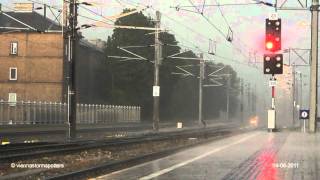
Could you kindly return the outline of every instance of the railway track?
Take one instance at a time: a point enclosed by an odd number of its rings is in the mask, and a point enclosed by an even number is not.
[[[210,132],[211,133],[218,131],[227,130],[234,128],[233,126],[218,126],[213,128],[199,129],[187,130],[176,132],[171,132],[163,133],[165,132],[157,133],[152,133],[150,134],[124,138],[120,138],[109,140],[82,141],[66,143],[47,143],[41,144],[37,143],[33,145],[29,144],[17,146],[13,146],[3,147],[0,148],[0,163],[7,163],[19,160],[24,160],[38,158],[46,156],[60,155],[65,154],[83,151],[86,150],[102,148],[111,147],[115,147],[141,143],[159,141],[163,141],[174,138],[176,139],[181,138],[195,137],[206,136],[211,136]]]
[[[2,130],[0,132],[0,142],[4,139],[8,139],[12,143],[19,143],[23,144],[22,142],[31,140],[38,141],[57,141],[66,140],[67,127],[53,126],[46,125],[40,126],[34,125],[34,126],[31,125],[27,126],[18,127],[12,126],[0,126]],[[119,124],[115,125],[111,124],[109,126],[103,125],[101,127],[95,126],[91,127],[87,127],[83,125],[77,129],[77,133],[81,136],[81,135],[88,136],[88,134],[94,134],[106,132],[110,134],[116,134],[120,132],[137,132],[145,130],[151,130],[153,125],[149,124],[140,123],[142,124]],[[85,139],[92,139],[91,135]],[[167,127],[164,123],[162,126]]]
[[[204,141],[199,142],[194,144],[190,144],[182,147],[175,147],[157,152],[142,155],[138,156],[128,159],[109,163],[105,163],[97,165],[96,166],[79,170],[63,174],[46,178],[46,180],[59,180],[74,179],[78,180],[83,179],[88,179],[113,172],[119,170],[130,167],[150,161],[158,159],[178,152],[183,150],[189,148],[212,141],[213,139],[224,138],[224,137],[232,135],[231,128],[228,129],[230,130],[225,129],[217,130],[210,132],[204,132],[205,136],[211,137]],[[239,132],[234,132],[236,133],[240,133],[240,129]]]

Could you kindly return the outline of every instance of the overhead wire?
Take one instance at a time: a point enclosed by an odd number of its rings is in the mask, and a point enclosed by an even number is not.
[[[81,8],[92,14],[100,17],[104,19],[113,23],[115,22],[115,21],[109,18],[107,18],[107,17],[97,13],[94,11],[81,5],[80,6]]]
[[[222,13],[222,9],[221,9],[217,0],[215,0],[215,1],[218,6],[217,6],[221,15],[223,18],[228,27],[231,29],[231,27],[226,18],[223,12]]]
[[[217,0],[215,0],[216,4],[215,5],[211,5],[205,4],[205,2],[201,5],[204,10],[204,7],[218,7],[220,13],[228,27],[228,29],[232,32],[230,33],[234,33],[224,14],[222,11],[221,6],[230,6],[247,5],[253,5],[262,4],[262,2],[250,3],[246,3],[238,4],[240,3],[230,4],[219,4]],[[190,0],[188,1],[193,5],[191,6],[178,6],[181,7],[193,7],[198,10],[198,13],[200,13],[199,10],[195,4]],[[239,43],[243,44],[247,49],[248,47],[239,37],[235,37],[238,39]],[[235,48],[243,55],[244,55],[244,57],[248,58],[247,55],[243,54],[240,48],[239,47]],[[204,17],[203,12],[205,11],[201,11],[201,13]],[[188,11],[189,10],[183,9],[184,11]],[[250,50],[244,50],[247,51],[250,53]],[[192,12],[194,12],[193,10]]]
[[[218,28],[209,18],[199,11],[199,10],[193,2],[192,0],[188,0],[190,3],[207,22],[215,29],[216,29],[227,41],[229,37],[224,34],[221,29]],[[232,31],[231,27],[225,18],[220,8],[219,6],[219,8],[220,12],[224,19],[229,29],[230,30]],[[241,50],[238,50],[240,54],[241,53],[245,58],[248,58],[247,55],[243,54]],[[230,41],[231,44],[235,46],[235,44],[234,44]]]
[[[218,0],[215,0],[215,1],[218,6],[217,6],[221,15],[225,22],[232,34],[233,36],[234,31],[233,31],[231,26],[224,14],[219,4]],[[238,37],[236,38],[240,41],[238,42],[241,43],[246,47],[249,47]],[[258,4],[260,3],[255,3]],[[247,49],[246,51],[248,51]]]
[[[206,39],[208,39],[208,37],[207,36],[200,33],[192,28],[188,26],[173,18],[165,13],[161,12],[163,13],[161,14],[170,20],[176,23],[177,23],[182,26],[189,30],[189,31],[202,37]],[[155,11],[159,11],[152,6],[149,6],[149,8],[154,10]],[[132,2],[128,2],[128,0],[124,3],[134,4]],[[136,3],[142,6],[146,7],[146,6],[140,3]],[[122,1],[123,3],[123,0],[119,0]]]
[[[207,52],[203,50],[196,45],[190,41],[187,40],[181,36],[176,33],[180,38],[184,39],[184,41],[188,42],[194,46],[194,48],[192,48],[189,46],[184,45],[180,43],[178,44],[180,45],[187,48],[202,52],[203,53],[207,54]],[[185,25],[182,23],[174,19],[169,16],[165,16],[168,18],[173,21],[178,22],[179,22],[179,24],[185,27],[190,30],[190,31],[206,38],[207,38],[206,36]],[[108,18],[93,11],[88,8],[81,6],[80,7],[94,15],[101,17],[106,20],[114,23],[114,21]],[[111,25],[108,22],[100,20],[86,16],[79,14],[80,17],[88,19],[94,21],[103,23],[107,25]],[[233,59],[228,58],[220,56],[217,55],[217,57],[230,60],[233,62],[243,64],[245,65],[246,64],[241,62]],[[36,3],[44,5],[46,3],[41,3],[37,1],[32,0],[28,0]],[[48,7],[51,7],[55,9],[60,10],[60,9],[55,6],[52,6],[48,5]],[[151,6],[148,7],[152,8],[150,9],[157,10]],[[121,0],[117,0],[120,4],[120,1],[124,2],[123,1]],[[133,3],[131,3],[129,4],[133,5]],[[140,5],[142,4],[138,3],[136,3]],[[209,19],[208,22],[211,22]],[[125,3],[129,3],[128,2],[125,2]],[[222,33],[221,29],[220,32]],[[137,4],[136,7],[138,7]],[[213,26],[215,26],[214,23]],[[146,7],[148,6],[143,6]],[[226,37],[225,35],[224,37]]]
[[[206,39],[211,39],[205,35],[202,34],[186,25],[182,23],[167,15],[165,14],[167,13],[162,13],[162,15],[171,20],[179,24],[187,29],[192,32]],[[125,3],[132,4],[130,5],[135,5],[137,4],[141,6],[147,6],[138,2],[133,2],[130,0],[119,0]],[[196,50],[203,53],[208,54],[207,51],[202,50],[196,45],[193,44],[195,43],[191,43],[196,49],[194,50]],[[245,58],[249,58],[244,54],[243,54],[239,48],[235,47],[233,48],[237,49]],[[155,11],[157,11],[159,10],[155,8],[152,6],[148,6]],[[178,35],[180,34],[177,33],[175,33],[176,36],[183,37]],[[235,62],[240,63],[242,62],[238,61],[234,60],[236,61]],[[172,30],[171,30],[169,31],[174,31]],[[235,46],[234,43],[233,45]],[[225,35],[224,37],[226,37]],[[189,42],[191,42],[190,40]],[[244,62],[243,64],[245,64]],[[250,65],[249,67],[251,67]]]
[[[90,17],[79,14],[78,15],[78,16],[86,19],[101,23],[108,25],[112,25],[113,24],[109,24],[109,23],[102,20],[97,19]],[[92,23],[92,27],[95,27],[94,23],[93,25]]]
[[[255,5],[263,4],[260,2],[256,2],[254,3],[237,3],[221,4],[212,4],[198,5],[201,6],[210,7],[225,6],[242,6]],[[184,8],[193,7],[195,6],[191,6],[185,5],[183,6],[178,6],[178,8],[182,8],[180,7]]]
[[[45,5],[50,8],[60,11],[62,11],[62,8],[57,7],[59,6],[54,6],[41,2],[34,0],[28,0],[26,1],[32,2],[36,4],[43,5]]]
[[[232,58],[225,57],[218,54],[215,54],[214,58],[215,57],[216,57],[220,59],[227,60],[227,61],[239,64],[246,66],[250,68],[252,68],[256,69],[257,68],[248,65],[249,63],[249,61],[247,65],[247,63],[238,61]],[[196,50],[201,52],[205,55],[209,55],[210,57],[206,59],[212,59],[212,55],[211,55],[207,52],[196,46],[197,47],[193,47],[179,43],[180,48],[181,47],[184,47],[189,49],[192,50]],[[175,45],[168,44],[166,45],[173,46],[177,46]],[[195,46],[194,43],[193,46]]]
[[[221,29],[218,28],[215,24],[211,22],[211,20],[202,13],[201,12],[194,4],[192,0],[188,0],[194,7],[203,18],[215,29],[224,37],[227,39],[227,36],[223,33]]]

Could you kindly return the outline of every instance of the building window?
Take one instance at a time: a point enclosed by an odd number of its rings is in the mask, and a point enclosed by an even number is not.
[[[10,47],[10,54],[13,55],[17,55],[18,53],[18,42],[11,42]]]
[[[9,72],[9,80],[17,80],[17,68],[15,67],[10,67]]]

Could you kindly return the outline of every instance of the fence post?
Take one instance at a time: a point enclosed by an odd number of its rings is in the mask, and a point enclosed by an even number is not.
[[[20,108],[20,112],[21,124],[27,124],[26,118],[25,115],[25,102],[23,101],[21,101],[21,104],[19,110]]]
[[[13,118],[14,124],[17,124],[18,120],[17,122],[17,104],[15,104],[14,109],[13,115],[14,113],[14,120]]]
[[[31,124],[30,115],[31,113],[30,112],[31,106],[30,101],[27,101],[24,106],[25,106],[25,120],[27,124]]]
[[[105,114],[106,108],[105,110],[106,105],[102,105],[102,121],[104,125],[106,121],[105,120]]]
[[[52,117],[52,104],[51,100],[48,104],[47,102],[47,109],[46,107],[47,114],[48,124],[53,124]]]
[[[48,114],[47,116],[48,112],[47,111],[48,107],[47,109],[48,103],[45,101],[43,104],[43,108],[44,106],[43,111],[44,118],[41,119],[42,121],[41,125],[42,124],[48,124]]]
[[[87,116],[88,112],[88,108],[87,104],[84,104],[84,124],[87,124],[88,120],[88,114]]]
[[[94,123],[97,124],[97,119],[98,121],[97,117],[98,105],[96,104],[92,107],[94,107],[93,113]]]
[[[141,107],[138,107],[138,120],[141,121]]]
[[[113,105],[111,110],[112,114],[112,123],[116,122],[116,107],[117,106]]]
[[[34,100],[32,103],[31,101],[32,107],[32,116],[33,114],[32,119],[32,124],[36,124],[37,116],[37,108],[36,103]]]
[[[55,101],[53,104],[53,116],[52,114],[53,120],[53,124],[57,124],[57,116],[56,118],[57,112],[57,104]]]
[[[96,117],[95,119],[96,114],[96,110],[94,109],[96,109],[96,105],[94,104],[92,104],[92,124],[96,124]]]
[[[92,119],[91,108],[91,104],[89,104],[88,107],[88,124],[92,124]]]
[[[121,122],[121,115],[120,110],[121,112],[121,106],[116,106],[116,122]]]
[[[139,121],[139,106],[137,106],[135,112],[135,120],[138,121]]]
[[[129,121],[132,122],[133,122],[132,119],[132,114],[133,106],[129,106],[128,117]]]
[[[122,110],[122,106],[119,106],[118,112],[119,116],[118,115],[119,119],[119,122],[123,122],[123,117]]]
[[[77,103],[76,106],[76,112],[77,116],[76,114],[77,119],[76,117],[76,123],[79,123],[77,124],[81,123],[79,116],[80,118],[80,104]]]
[[[68,119],[68,104],[67,103],[63,103],[63,121],[64,123],[62,124],[69,124]]]
[[[125,120],[126,122],[130,122],[129,119],[130,106],[125,106],[126,108],[125,112],[126,116]]]
[[[101,114],[102,112],[101,104],[97,105],[99,106],[98,110],[99,108],[98,115],[98,123],[101,123],[102,124]]]
[[[3,111],[4,107],[3,108],[4,104],[4,103],[2,99],[0,101],[0,118],[1,116],[0,123],[1,125],[4,124],[4,109]]]
[[[24,124],[23,114],[22,111],[22,107],[23,101],[19,102],[18,101],[15,103],[16,105],[17,112],[16,110],[17,116],[17,121],[18,123],[16,124]]]
[[[79,104],[79,107],[78,112],[79,116],[77,116],[79,120],[80,124],[83,124],[83,116],[82,118],[83,112],[83,104]]]
[[[9,103],[7,103],[7,107],[8,111],[7,112],[7,116],[8,124],[12,124],[11,110]]]
[[[109,105],[105,105],[105,122],[108,123],[109,121]]]
[[[38,104],[39,117],[37,119],[37,124],[41,124],[42,114],[42,104],[41,100]]]
[[[113,121],[113,105],[110,105],[109,108],[108,112],[109,114],[109,123],[112,123]]]
[[[58,109],[57,116],[57,123],[60,124],[64,124],[62,123],[63,121],[63,117],[62,113],[63,107],[61,102],[60,102],[58,103],[57,104]]]
[[[127,122],[127,106],[123,106],[123,113],[124,115],[123,122]]]

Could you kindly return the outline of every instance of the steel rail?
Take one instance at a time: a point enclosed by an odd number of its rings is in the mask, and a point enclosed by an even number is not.
[[[189,137],[200,136],[209,132],[220,130],[224,130],[229,129],[234,127],[226,126],[219,126],[215,127],[202,129],[193,129],[185,130],[177,132],[168,132],[154,133],[145,135],[141,135],[134,137],[116,139],[110,140],[84,141],[71,143],[52,145],[47,145],[36,147],[31,147],[24,151],[20,148],[16,148],[16,153],[14,149],[11,149],[11,154],[5,154],[4,156],[0,156],[0,162],[4,163],[19,160],[23,160],[42,157],[46,156],[59,155],[77,152],[85,150],[113,147],[123,146],[141,143],[144,143],[158,141],[162,141],[174,138],[184,138]],[[7,153],[10,151],[6,151]]]

